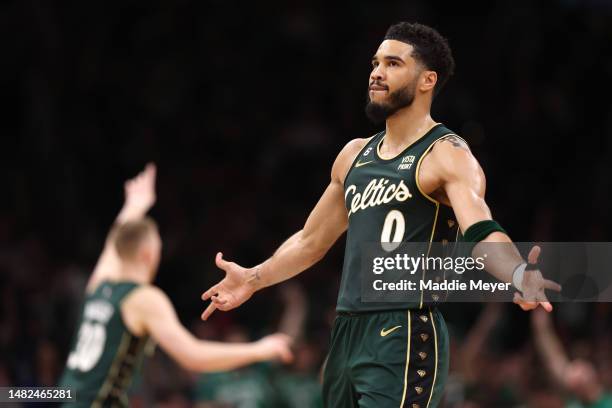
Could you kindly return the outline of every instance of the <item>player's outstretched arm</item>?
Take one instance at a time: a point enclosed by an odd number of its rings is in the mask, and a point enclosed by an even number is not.
[[[156,167],[153,163],[149,163],[142,172],[135,177],[125,182],[124,189],[124,203],[107,237],[104,248],[99,258],[87,285],[87,292],[93,291],[100,281],[113,277],[118,273],[119,267],[119,259],[114,246],[114,232],[117,226],[130,221],[135,221],[144,217],[154,204],[156,199],[155,189],[156,173]]]
[[[268,260],[252,268],[245,268],[233,262],[226,261],[221,253],[217,253],[216,262],[217,266],[225,271],[226,275],[222,281],[202,294],[202,300],[212,299],[202,316],[205,321],[217,308],[224,311],[235,308],[250,298],[255,291],[275,284],[290,278],[310,267],[321,259],[345,230],[348,224],[348,217],[344,201],[344,192],[343,183],[349,168],[356,155],[367,139],[355,139],[346,145],[335,160],[331,173],[331,180],[322,196],[310,214],[303,228],[284,242]]]
[[[293,357],[290,348],[290,337],[283,334],[274,334],[250,343],[226,343],[200,340],[196,338],[181,324],[169,299],[159,288],[152,286],[144,286],[137,289],[127,297],[121,307],[122,315],[131,332],[137,335],[149,334],[160,346],[167,353],[185,369],[201,372],[225,371],[234,369],[257,362],[279,359],[285,362],[291,361]]]
[[[455,213],[460,227],[463,232],[478,222],[491,219],[491,213],[484,199],[486,186],[484,174],[479,164],[463,141],[453,136],[438,142],[432,150],[428,168],[433,172]],[[552,307],[545,295],[545,289],[558,291],[562,288],[555,282],[544,279],[540,271],[536,269],[525,270],[523,276],[518,285],[514,278],[514,273],[518,266],[525,263],[522,257],[514,245],[501,245],[497,246],[487,246],[488,257],[485,263],[486,270],[502,282],[513,283],[521,289],[523,294],[515,293],[514,301],[524,310],[529,310],[541,305],[548,311],[552,311]],[[505,233],[497,231],[488,235],[482,242],[512,243],[510,237]],[[528,258],[529,264],[536,264],[541,249],[536,246],[530,252]],[[480,245],[476,245],[473,253],[478,253]]]

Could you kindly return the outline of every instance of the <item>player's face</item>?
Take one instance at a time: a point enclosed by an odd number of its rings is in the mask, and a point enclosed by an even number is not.
[[[372,59],[372,69],[369,79],[366,112],[371,119],[376,122],[386,119],[400,109],[411,105],[414,100],[420,72],[422,72],[422,68],[412,56],[413,46],[396,40],[385,40],[381,44]]]

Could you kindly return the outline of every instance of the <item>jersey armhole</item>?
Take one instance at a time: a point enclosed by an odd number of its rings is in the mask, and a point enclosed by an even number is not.
[[[429,195],[425,193],[420,185],[419,180],[419,173],[421,164],[423,160],[429,153],[437,143],[441,141],[444,138],[450,136],[454,136],[462,140],[469,148],[469,144],[461,137],[452,132],[448,132],[440,136],[433,140],[418,160],[415,172],[415,183],[420,194],[429,201],[438,206],[442,205],[452,209],[452,207],[441,202],[435,199]]]
[[[120,314],[120,318],[123,325],[126,331],[131,335],[137,338],[141,338],[147,336],[146,330],[143,334],[138,334],[131,330],[134,328],[130,326],[125,318],[124,311],[124,307],[126,302],[133,296],[138,296],[138,291],[145,289],[147,285],[139,284],[130,288],[123,293],[121,299],[119,299],[117,303]]]

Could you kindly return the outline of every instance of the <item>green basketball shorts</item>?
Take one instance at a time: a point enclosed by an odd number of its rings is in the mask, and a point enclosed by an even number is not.
[[[323,391],[324,405],[328,408],[362,407],[367,408],[435,408],[439,404],[448,373],[449,343],[447,327],[438,309],[421,309],[360,313],[340,312],[336,318],[332,332],[331,345],[324,373]]]

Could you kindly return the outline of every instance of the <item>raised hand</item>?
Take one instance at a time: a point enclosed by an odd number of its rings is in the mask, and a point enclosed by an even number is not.
[[[225,278],[202,294],[202,300],[211,300],[211,302],[201,316],[202,320],[207,320],[213,312],[217,309],[224,311],[230,310],[237,307],[250,298],[257,289],[258,270],[255,268],[247,269],[233,262],[229,262],[223,259],[223,255],[219,252],[216,256],[216,265],[226,273]]]
[[[125,205],[145,212],[153,206],[156,200],[155,186],[156,176],[156,167],[154,163],[149,163],[142,172],[141,172],[135,177],[125,182],[124,188],[125,198]]]
[[[539,269],[526,269],[522,281],[522,294],[515,291],[513,302],[526,311],[534,309],[540,304],[547,312],[552,311],[553,307],[546,297],[545,288],[559,292],[562,287],[557,283],[550,280],[544,279]],[[539,246],[534,246],[529,253],[527,262],[531,265],[537,264],[541,249]]]

